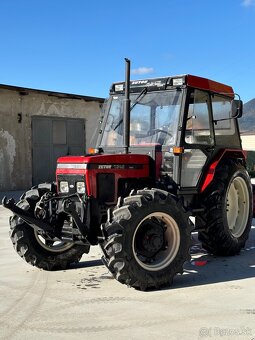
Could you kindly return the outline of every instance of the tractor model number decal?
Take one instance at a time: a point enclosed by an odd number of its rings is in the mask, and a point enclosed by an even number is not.
[[[122,170],[131,169],[143,169],[143,164],[103,164],[95,165],[97,164],[92,164],[88,166],[88,168],[99,169],[120,169],[118,170],[124,169]]]

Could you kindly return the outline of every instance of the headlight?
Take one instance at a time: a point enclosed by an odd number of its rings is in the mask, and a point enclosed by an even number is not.
[[[69,192],[69,188],[68,183],[67,181],[60,181],[59,185],[59,189],[61,193],[67,193]]]
[[[80,194],[84,194],[85,192],[85,183],[83,182],[77,182],[76,185],[77,192]]]
[[[173,86],[182,86],[185,82],[183,78],[175,78],[171,81],[173,82]]]

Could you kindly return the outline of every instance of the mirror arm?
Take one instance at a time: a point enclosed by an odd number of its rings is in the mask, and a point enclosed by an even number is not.
[[[225,121],[235,119],[237,119],[237,116],[234,117],[224,118],[223,119],[213,120],[213,122],[216,126],[217,124],[217,123],[221,121]]]

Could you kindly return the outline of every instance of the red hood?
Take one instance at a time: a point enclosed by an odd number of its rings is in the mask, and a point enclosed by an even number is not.
[[[85,176],[87,194],[96,198],[98,197],[98,181],[100,177],[109,175],[114,176],[114,204],[116,204],[118,195],[118,184],[119,180],[145,178],[149,178],[150,174],[150,158],[148,155],[130,154],[96,154],[98,155],[82,156],[68,156],[59,158],[56,171],[57,181],[59,176],[76,175]]]
[[[76,164],[131,164],[148,164],[149,162],[149,156],[145,155],[133,154],[97,154],[99,155],[81,156],[67,156],[58,158],[57,163]]]

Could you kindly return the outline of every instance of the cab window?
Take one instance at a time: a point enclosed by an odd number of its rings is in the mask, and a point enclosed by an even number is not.
[[[198,90],[194,90],[190,95],[189,100],[188,112],[187,117],[185,133],[185,142],[188,144],[199,144],[212,145],[214,141],[213,140],[213,135],[211,126],[210,121],[210,101],[209,94],[206,92]]]
[[[240,146],[240,140],[239,138],[235,119],[232,119],[231,112],[231,98],[218,95],[212,95],[212,108],[214,124],[215,137],[217,145],[227,145]]]

